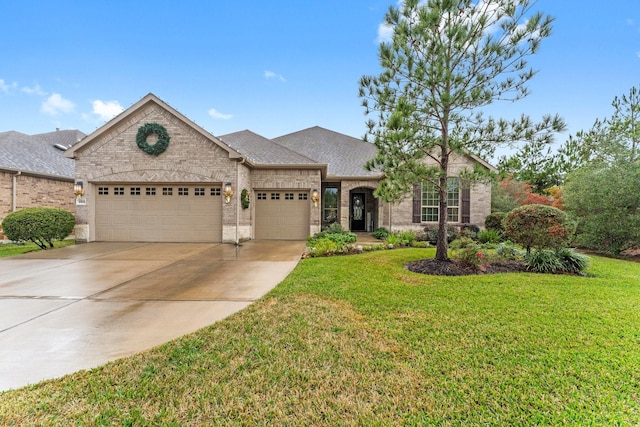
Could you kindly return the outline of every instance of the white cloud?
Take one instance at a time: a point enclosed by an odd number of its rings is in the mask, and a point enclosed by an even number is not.
[[[111,119],[121,113],[124,109],[119,103],[118,101],[108,101],[104,102],[100,100],[95,100],[92,102],[93,108],[92,113],[98,115],[102,120],[106,121]]]
[[[27,94],[32,95],[46,96],[48,94],[37,84],[33,87],[31,87],[25,86],[21,88],[21,91]]]
[[[265,79],[269,80],[270,79],[276,79],[282,82],[286,82],[286,80],[283,76],[272,71],[266,70],[265,69],[264,74]]]
[[[41,110],[43,112],[50,115],[55,116],[61,113],[69,113],[74,110],[75,106],[70,100],[64,99],[59,93],[54,93],[42,103]]]
[[[215,108],[211,108],[208,112],[209,116],[215,119],[230,120],[233,116],[230,114],[224,114],[216,110]]]
[[[0,79],[0,91],[5,92],[3,93],[8,93],[10,89],[15,88],[17,85],[17,83],[13,82],[14,83],[10,84],[6,82],[2,79]]]
[[[393,34],[393,27],[383,22],[378,27],[378,34],[377,41],[379,44],[382,43],[386,43],[391,42]]]

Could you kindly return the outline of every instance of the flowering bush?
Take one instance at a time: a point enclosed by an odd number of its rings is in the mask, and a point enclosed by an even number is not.
[[[456,252],[453,257],[455,259],[476,269],[480,268],[484,258],[485,258],[485,254],[482,252],[482,248],[478,244],[472,243],[465,246]]]
[[[504,220],[505,230],[505,237],[512,241],[521,245],[530,253],[532,247],[539,249],[550,248],[557,249],[566,245],[575,231],[575,225],[567,216],[564,212],[556,208],[550,206],[533,204],[522,206],[511,211]]]

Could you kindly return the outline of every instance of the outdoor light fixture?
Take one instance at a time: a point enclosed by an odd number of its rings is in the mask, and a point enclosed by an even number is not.
[[[223,193],[225,198],[225,203],[229,203],[233,194],[234,194],[232,188],[232,184],[231,182],[227,182],[224,187]]]
[[[319,198],[319,194],[317,189],[313,189],[311,195],[311,200],[313,201],[314,207],[318,207]]]
[[[84,195],[83,181],[76,181],[74,185],[74,194],[78,200],[80,198]]]

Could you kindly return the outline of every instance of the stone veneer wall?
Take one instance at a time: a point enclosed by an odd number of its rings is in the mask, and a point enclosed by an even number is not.
[[[152,102],[125,119],[115,124],[87,146],[79,149],[76,153],[76,178],[85,182],[87,206],[77,206],[77,220],[80,225],[75,232],[82,236],[77,239],[89,241],[95,239],[95,230],[90,230],[91,218],[95,217],[95,183],[118,182],[222,183],[232,182],[234,189],[234,200],[239,196],[241,189],[237,184],[238,169],[246,168],[237,165],[237,161],[229,158],[228,152],[168,111]],[[139,127],[152,121],[165,127],[171,139],[167,151],[157,156],[150,155],[137,148],[136,137]],[[236,206],[233,202],[223,205],[222,214],[223,236],[235,236],[236,218]],[[246,226],[247,217],[244,212],[240,222]],[[242,176],[246,177],[247,172],[241,172]]]
[[[16,177],[17,190],[16,193],[16,210],[33,207],[52,207],[61,208],[74,213],[75,209],[75,198],[73,194],[73,179],[69,178],[58,178],[60,179],[39,176],[27,173],[22,173]],[[0,224],[4,217],[13,211],[13,182],[14,172],[0,171]],[[4,235],[0,234],[0,238],[4,238]]]

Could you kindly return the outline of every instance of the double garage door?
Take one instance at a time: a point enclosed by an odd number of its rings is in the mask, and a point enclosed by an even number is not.
[[[255,194],[255,239],[305,240],[309,236],[310,226],[310,203],[308,191],[270,190],[257,190]]]
[[[96,184],[95,237],[97,241],[181,242],[220,242],[222,238],[222,198],[220,185],[196,185],[152,183],[139,184]]]

